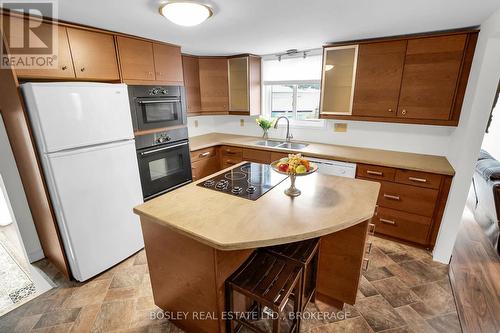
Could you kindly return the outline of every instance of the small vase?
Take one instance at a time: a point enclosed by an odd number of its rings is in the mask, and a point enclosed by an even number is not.
[[[268,140],[269,136],[268,133],[268,129],[263,129],[263,133],[262,137],[264,140]]]

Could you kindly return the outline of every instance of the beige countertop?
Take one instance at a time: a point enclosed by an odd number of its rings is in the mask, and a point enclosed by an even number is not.
[[[302,177],[297,177],[296,186],[303,192],[299,197],[290,198],[282,192],[291,185],[288,178],[255,201],[219,192],[195,185],[201,180],[160,196],[134,208],[134,212],[140,216],[143,223],[158,223],[219,250],[239,250],[287,243],[321,236],[335,232],[365,221],[373,216],[380,187],[380,183],[325,175],[317,173]]]
[[[192,151],[218,145],[227,145],[282,152],[299,152],[306,156],[330,159],[358,163],[362,163],[427,172],[453,176],[455,173],[454,169],[445,157],[439,156],[382,150],[365,148],[315,143],[311,143],[304,149],[295,151],[286,149],[260,146],[255,144],[263,138],[230,134],[216,133],[211,133],[205,135],[190,137],[190,149]]]

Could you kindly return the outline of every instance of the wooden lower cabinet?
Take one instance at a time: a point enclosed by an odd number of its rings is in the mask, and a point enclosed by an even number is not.
[[[383,207],[379,207],[377,214],[372,220],[376,227],[376,231],[379,233],[424,245],[426,244],[432,220],[431,218]]]
[[[244,161],[248,161],[252,162],[261,163],[267,164],[271,162],[271,152],[263,150],[249,149],[243,149],[242,154],[242,158]]]
[[[378,201],[378,212],[372,221],[376,226],[375,230],[377,234],[391,237],[422,246],[430,249],[434,246],[450,187],[452,177],[424,172],[363,164],[358,164],[356,178],[379,182],[381,186]]]
[[[217,147],[211,147],[209,148],[203,149],[191,152],[192,171],[192,175],[193,181],[195,181],[210,175],[220,170],[220,164]]]

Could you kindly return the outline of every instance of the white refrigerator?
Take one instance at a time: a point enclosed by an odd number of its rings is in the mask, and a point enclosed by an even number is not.
[[[113,266],[143,248],[143,241],[139,219],[133,212],[133,207],[143,202],[127,88],[125,84],[88,83],[26,83],[21,86],[55,214],[71,271],[76,280],[84,281]]]

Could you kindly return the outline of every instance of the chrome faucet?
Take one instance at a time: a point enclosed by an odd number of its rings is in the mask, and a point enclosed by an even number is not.
[[[286,142],[290,142],[293,137],[290,131],[289,126],[290,128],[290,123],[288,118],[284,116],[279,116],[281,117],[278,117],[275,123],[274,128],[276,129],[278,125],[279,120],[283,118],[284,119],[287,121],[286,136]]]

